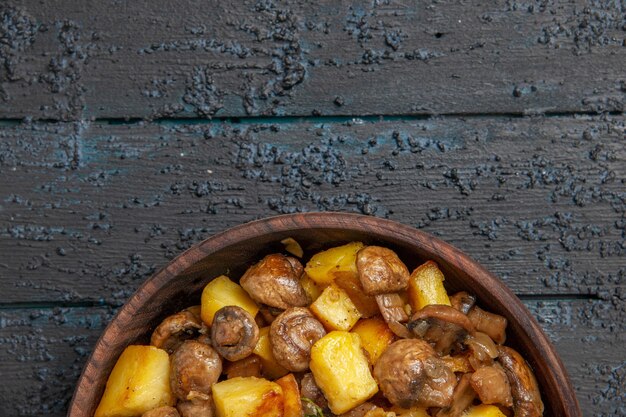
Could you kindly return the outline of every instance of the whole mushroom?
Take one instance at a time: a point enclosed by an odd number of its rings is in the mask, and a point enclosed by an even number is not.
[[[240,307],[236,306],[227,306],[220,309],[215,313],[211,329],[211,339],[213,347],[226,359],[230,361],[236,361],[251,355],[259,339],[259,329],[253,317],[247,311]]]
[[[386,398],[394,405],[407,409],[413,407],[447,407],[451,402],[455,386],[457,382],[455,375],[438,356],[428,342],[418,339],[401,339],[391,344],[379,358],[374,367],[373,375]]]
[[[270,339],[272,346],[272,352],[278,363],[287,369],[294,372],[306,371],[309,367],[311,348],[314,343],[326,334],[324,327],[313,315],[307,308],[298,307],[288,309],[276,318],[272,323],[270,329]]]
[[[300,282],[300,278],[304,270],[303,266],[296,258],[285,256],[281,254],[272,254],[265,257],[247,270],[240,280],[240,284],[250,296],[254,300],[272,307],[283,309],[296,306],[307,306],[311,301]]]
[[[376,246],[367,246],[357,253],[356,263],[360,281],[366,294],[373,295],[395,292],[407,288],[410,275],[408,269],[399,258],[396,253],[387,248]]]
[[[151,345],[165,350],[170,354],[175,350],[186,340],[195,337],[203,327],[203,323],[200,317],[200,306],[194,306],[181,311],[168,317],[159,324],[152,334],[151,339]]]
[[[211,391],[211,387],[218,379],[222,371],[222,360],[216,351],[209,345],[193,340],[187,340],[170,356],[170,386],[173,394],[180,400],[187,400],[201,396],[210,395]]]

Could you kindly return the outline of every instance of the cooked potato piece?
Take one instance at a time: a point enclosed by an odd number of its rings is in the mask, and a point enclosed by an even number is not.
[[[443,284],[444,276],[438,267],[436,263],[432,261],[428,261],[414,270],[410,276],[408,292],[411,307],[414,312],[428,305],[434,304],[451,305],[449,298]]]
[[[302,404],[298,384],[293,374],[289,374],[275,381],[279,385],[281,386],[283,393],[284,412],[283,417],[302,417]]]
[[[226,306],[238,306],[250,313],[253,318],[256,315],[259,309],[257,305],[240,285],[232,281],[226,276],[222,275],[214,279],[206,285],[202,293],[201,300],[201,317],[204,323],[210,326],[217,311]]]
[[[342,272],[336,273],[336,277],[334,283],[339,287],[346,292],[358,310],[364,318],[371,317],[380,313],[378,305],[374,296],[365,294],[363,288],[357,275],[350,272]]]
[[[328,330],[342,330],[346,331],[351,329],[361,316],[358,310],[347,294],[335,284],[330,284],[317,299],[310,305],[310,309],[313,313]]]
[[[388,346],[396,340],[396,336],[390,329],[387,324],[382,318],[375,317],[360,320],[352,329],[351,332],[358,334],[361,339],[362,347],[367,351],[371,365],[375,364],[379,357]]]
[[[430,417],[427,412],[426,408],[421,408],[417,407],[409,409],[405,409],[395,406],[390,409],[395,413],[397,417]]]
[[[301,259],[304,253],[302,248],[298,242],[294,239],[290,237],[282,240],[281,239],[281,243],[285,246],[285,250],[289,253]]]
[[[463,417],[507,417],[497,406],[481,404],[482,405],[471,406],[463,415]]]
[[[311,300],[314,301],[322,294],[322,290],[305,272],[300,279],[300,283]]]
[[[166,405],[170,406],[174,404],[174,398],[171,392],[169,379],[170,369],[169,357],[166,351],[152,346],[131,345],[124,350],[117,361],[107,381],[106,388],[99,405],[95,413],[95,417],[117,417],[138,416],[151,409]]]
[[[453,372],[470,373],[474,371],[474,369],[470,363],[468,353],[461,354],[452,356],[443,356],[442,359],[446,364]]]
[[[335,272],[349,271],[357,275],[356,259],[356,255],[359,250],[365,246],[360,242],[352,242],[345,245],[329,249],[318,253],[313,256],[306,265],[305,271],[310,277],[314,281],[321,286],[325,286],[331,283],[335,278]]]
[[[384,409],[380,407],[376,407],[364,413],[363,417],[396,417],[396,414],[392,411],[387,411]]]
[[[283,398],[282,389],[279,384],[261,378],[251,377],[238,377],[217,383],[212,386],[213,399],[215,404],[217,417],[283,417]]]
[[[329,407],[334,414],[341,414],[363,403],[374,395],[378,390],[378,386],[371,374],[366,356],[362,351],[360,337],[356,334],[343,331],[333,331],[316,342],[312,347],[310,367],[316,383],[322,391],[329,403]]]
[[[253,353],[260,357],[261,361],[261,368],[263,376],[270,379],[274,379],[279,378],[287,374],[289,371],[279,364],[274,357],[269,336],[270,330],[270,326],[259,329],[259,339],[253,351]]]

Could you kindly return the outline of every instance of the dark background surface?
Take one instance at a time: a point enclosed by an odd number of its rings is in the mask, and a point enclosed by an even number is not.
[[[502,279],[528,306],[556,346],[569,371],[585,416],[626,415],[626,291],[626,132],[624,110],[626,87],[626,4],[622,1],[534,1],[478,2],[322,1],[310,6],[296,1],[220,2],[28,1],[0,3],[0,376],[0,416],[64,415],[76,380],[93,344],[116,310],[141,282],[186,248],[219,231],[258,218],[297,211],[338,210],[389,218],[430,232],[459,247]]]

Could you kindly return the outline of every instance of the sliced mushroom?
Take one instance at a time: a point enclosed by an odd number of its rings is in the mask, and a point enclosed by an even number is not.
[[[328,409],[328,403],[321,390],[317,385],[314,378],[312,373],[305,373],[300,382],[301,388],[300,387],[301,397],[305,398],[313,402],[314,404],[323,409]],[[303,405],[304,405],[306,409],[306,401]],[[314,415],[316,413],[309,413]]]
[[[226,359],[230,361],[236,361],[251,355],[259,338],[259,329],[253,317],[247,311],[240,307],[236,306],[227,306],[220,309],[215,313],[211,329],[211,338],[213,347]]]
[[[473,388],[479,396],[481,402],[485,404],[498,404],[509,408],[513,405],[510,386],[506,375],[501,366],[496,363],[492,366],[486,366],[479,369],[472,374],[470,382]]]
[[[425,340],[433,345],[436,351],[442,355],[446,355],[453,351],[460,351],[462,347],[461,344],[464,341],[468,334],[474,331],[473,327],[467,316],[452,307],[445,305],[428,305],[422,309],[417,311],[412,317],[407,327],[418,337]]]
[[[170,386],[173,394],[180,400],[187,400],[196,397],[198,394],[207,395],[211,394],[211,387],[218,379],[222,371],[222,360],[216,351],[210,346],[194,340],[187,340],[170,356]]]
[[[464,314],[468,314],[470,310],[474,305],[476,301],[476,297],[464,291],[456,293],[449,297],[452,307],[453,307]]]
[[[472,403],[476,395],[476,393],[470,383],[471,374],[465,374],[461,376],[454,390],[452,400],[450,405],[441,409],[436,415],[436,417],[461,417],[463,413]]]
[[[396,253],[389,249],[377,246],[368,246],[358,251],[356,262],[360,280],[366,294],[375,295],[395,292],[407,288],[410,274],[407,268],[399,258]]]
[[[295,372],[306,371],[309,367],[311,348],[314,343],[326,334],[324,327],[313,315],[307,308],[297,307],[288,309],[276,318],[271,325],[270,330],[270,339],[273,354],[278,363],[288,370]]]
[[[176,408],[168,406],[160,406],[162,407],[155,408],[144,413],[143,413],[141,417],[180,417],[180,415]]]
[[[498,361],[502,366],[506,374],[511,387],[511,392],[513,400],[514,417],[539,417],[543,415],[544,407],[540,394],[538,385],[533,373],[528,365],[520,354],[513,349],[505,346],[498,346],[499,354]]]
[[[497,344],[503,344],[506,339],[506,334],[507,320],[505,317],[492,313],[486,311],[475,305],[468,313],[468,317],[478,331],[485,333],[491,337]]]
[[[177,407],[178,411],[182,417],[212,417],[216,414],[215,410],[215,406],[211,396],[209,396],[205,399],[196,398],[190,401],[186,401],[178,402]]]
[[[236,377],[248,377],[252,376],[260,378],[261,376],[261,361],[259,357],[253,354],[238,361],[230,362],[226,362],[224,365],[224,373],[226,374],[226,378],[229,379]]]
[[[456,381],[455,375],[436,354],[431,345],[421,339],[402,339],[391,344],[380,357],[374,367],[373,375],[386,398],[393,404],[403,408],[420,407],[447,407],[451,402]]]
[[[190,339],[198,335],[203,326],[203,323],[200,317],[200,306],[194,306],[167,317],[164,321],[159,324],[152,334],[151,339],[151,345],[165,350],[170,354],[180,346],[184,340]]]
[[[499,354],[498,347],[489,336],[481,332],[475,332],[466,338],[464,343],[469,348],[470,354],[468,358],[470,363],[476,371],[484,366],[490,366],[493,364],[493,360],[497,358]]]
[[[376,295],[375,298],[383,318],[393,333],[402,338],[411,338],[412,334],[403,323],[408,321],[408,315],[405,310],[405,304],[401,297],[396,293],[392,293],[388,294],[384,294]]]
[[[281,254],[272,254],[265,257],[259,262],[248,269],[239,281],[241,285],[255,301],[265,304],[272,307],[283,309],[296,306],[307,306],[311,301],[301,284],[299,279],[305,269],[298,260],[292,257],[288,257]]]

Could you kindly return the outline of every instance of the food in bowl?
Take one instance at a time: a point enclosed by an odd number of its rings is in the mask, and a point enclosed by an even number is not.
[[[354,242],[314,254],[304,266],[297,258],[304,254],[295,241],[289,240],[284,243],[290,254],[270,254],[251,266],[236,283],[225,276],[214,278],[203,290],[200,306],[192,306],[165,319],[153,332],[150,346],[131,345],[122,353],[108,379],[105,392],[95,413],[96,417],[137,416],[155,417],[215,415],[219,417],[254,416],[298,417],[303,416],[344,415],[352,417],[435,416],[541,416],[544,406],[532,370],[518,352],[505,346],[507,321],[504,317],[482,310],[467,291],[448,295],[444,285],[444,276],[435,262],[429,261],[410,272],[394,251],[387,248]]]

